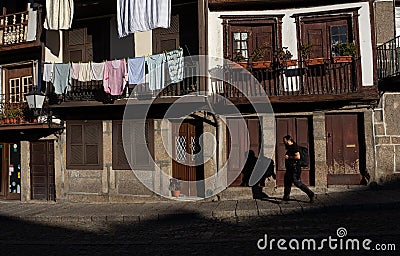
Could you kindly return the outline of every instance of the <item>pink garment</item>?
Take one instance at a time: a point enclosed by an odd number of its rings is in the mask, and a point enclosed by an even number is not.
[[[121,60],[108,61],[105,63],[104,70],[104,77],[103,82],[104,90],[105,92],[115,96],[121,95],[123,93],[128,77],[125,58]]]

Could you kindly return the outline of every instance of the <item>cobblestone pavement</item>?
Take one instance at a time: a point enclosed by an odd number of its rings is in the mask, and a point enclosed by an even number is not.
[[[125,209],[122,205],[44,204],[0,203],[0,255],[185,255],[345,255],[400,255],[400,218],[398,203],[394,200],[399,194],[397,190],[389,191],[348,193],[340,195],[318,195],[318,202],[312,205],[306,202],[304,197],[299,196],[289,203],[285,203],[277,199],[228,201],[200,203],[129,204]],[[319,246],[321,240],[330,237],[338,239],[337,230],[342,227],[347,230],[347,235],[341,239],[372,239],[371,248],[377,244],[395,245],[397,251],[362,251],[330,250],[325,243],[325,251],[278,251],[276,241],[283,238],[288,241],[295,238],[301,242],[304,239],[315,239]],[[269,240],[275,239],[274,250],[259,250],[256,242],[266,234]],[[174,213],[174,209],[180,209],[179,214]],[[233,209],[234,213],[224,214]],[[382,204],[384,198],[390,200]],[[105,212],[92,212],[101,209]],[[205,214],[211,210],[213,214]],[[128,209],[132,214],[128,215]]]

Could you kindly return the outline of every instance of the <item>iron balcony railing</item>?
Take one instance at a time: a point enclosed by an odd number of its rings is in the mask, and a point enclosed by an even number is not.
[[[317,95],[338,95],[358,92],[361,86],[361,63],[359,57],[348,62],[334,63],[330,60],[326,60],[322,63],[317,65],[308,65],[305,63],[300,63],[296,66],[290,67],[250,69],[248,73],[242,69],[233,69],[225,72],[226,75],[225,80],[231,82],[225,82],[214,80],[212,85],[213,91],[227,98],[237,98],[244,97],[244,94],[251,96],[270,96]],[[254,76],[258,81],[264,91],[259,91],[254,85],[250,76]]]
[[[381,80],[386,78],[395,76],[399,75],[400,71],[400,36],[399,36],[377,47],[377,71],[378,79]]]

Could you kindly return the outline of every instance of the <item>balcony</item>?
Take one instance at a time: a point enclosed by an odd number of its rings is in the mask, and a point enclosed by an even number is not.
[[[378,80],[380,85],[390,85],[391,82],[398,82],[398,78],[400,77],[400,37],[397,37],[377,47],[377,72]]]
[[[127,85],[122,95],[118,96],[112,96],[104,92],[103,83],[102,81],[79,82],[79,81],[73,79],[72,82],[71,90],[62,95],[57,96],[51,93],[53,96],[51,101],[52,107],[56,107],[56,103],[62,106],[80,106],[85,105],[92,106],[97,104],[110,103],[125,104],[128,99],[133,102],[137,101],[139,103],[145,100],[152,100],[165,103],[173,102],[177,98],[189,94],[197,95],[199,91],[199,78],[197,75],[199,72],[199,66],[196,64],[189,64],[185,63],[184,72],[184,77],[186,77],[182,82],[169,84],[165,88],[158,90],[150,90],[148,83],[141,85]]]
[[[28,47],[36,46],[40,44],[39,36],[41,32],[41,18],[40,11],[34,12],[24,11],[26,12],[22,12],[4,15],[5,16],[0,16],[0,50],[4,51],[5,50],[18,49]],[[29,15],[36,15],[36,18],[29,19]],[[35,22],[35,24],[29,24],[29,22]],[[28,28],[34,30],[32,31],[28,31]]]
[[[224,73],[226,74],[225,81],[235,81],[230,84],[214,80],[213,85],[214,93],[217,93],[237,104],[248,102],[243,95],[254,98],[268,96],[272,104],[273,103],[318,102],[328,101],[355,100],[363,100],[373,98],[376,93],[375,88],[362,87],[361,70],[361,61],[359,57],[349,62],[339,62],[335,63],[330,60],[324,60],[316,65],[311,65],[304,62],[292,67],[282,67],[254,68],[248,68],[249,73],[242,69],[232,69]],[[259,82],[264,92],[257,89],[251,81],[252,74]]]

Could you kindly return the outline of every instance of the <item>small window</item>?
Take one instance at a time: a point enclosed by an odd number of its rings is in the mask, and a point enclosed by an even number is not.
[[[347,27],[346,25],[342,25],[340,26],[332,26],[331,29],[331,45],[335,45],[339,43],[346,43],[348,40],[347,31]]]
[[[103,161],[103,153],[102,146],[103,148],[102,127],[102,121],[68,121],[67,124],[67,168],[72,169],[103,169],[102,163]]]
[[[124,139],[122,136],[122,121],[113,121],[113,169],[118,170],[130,170],[131,168],[129,162],[133,165],[132,167],[136,169],[150,169],[152,165],[153,145],[154,130],[153,127],[153,120],[151,119],[145,121],[137,120],[131,120],[126,128],[129,129],[128,135]],[[130,161],[128,162],[126,155],[130,156]]]
[[[247,60],[249,55],[248,54],[248,41],[249,37],[248,32],[234,32],[233,35],[233,49],[234,57],[240,54],[242,56]]]

